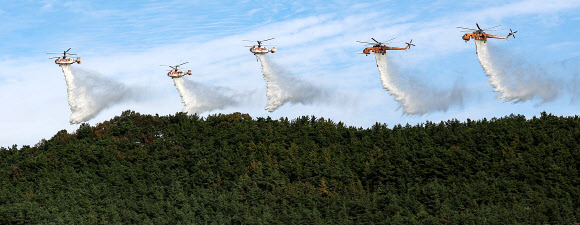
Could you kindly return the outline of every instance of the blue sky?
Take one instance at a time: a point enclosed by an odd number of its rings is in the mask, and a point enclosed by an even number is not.
[[[477,21],[483,28],[501,24],[503,29],[489,33],[507,35],[509,28],[519,31],[515,40],[490,40],[517,64],[527,64],[546,69],[546,75],[558,80],[578,80],[578,67],[562,69],[557,67],[579,64],[580,0],[541,1],[537,0],[507,1],[219,1],[208,3],[204,1],[60,1],[2,1],[0,8],[0,105],[0,146],[33,145],[43,138],[49,139],[62,128],[74,132],[79,125],[69,125],[70,110],[67,103],[66,86],[62,72],[45,53],[62,51],[69,48],[83,58],[83,64],[74,66],[142,91],[142,99],[120,103],[105,110],[88,122],[93,125],[130,109],[141,113],[165,115],[180,111],[183,107],[178,92],[159,64],[173,64],[190,61],[186,69],[191,69],[195,75],[186,78],[202,83],[256,94],[252,100],[242,105],[201,114],[244,112],[254,117],[291,118],[306,115],[329,118],[354,126],[368,127],[377,122],[393,125],[421,123],[427,121],[478,119],[520,114],[530,117],[544,111],[558,115],[576,115],[579,109],[578,93],[563,92],[554,100],[545,103],[535,99],[515,104],[496,99],[476,56],[473,41],[465,43],[457,26],[474,27]],[[407,51],[389,53],[389,57],[408,78],[435,90],[447,90],[458,84],[470,91],[461,104],[457,104],[446,111],[439,111],[420,116],[403,115],[398,103],[382,88],[373,57],[356,54],[366,47],[354,41],[370,41],[371,36],[381,41],[394,38],[398,41],[412,40],[417,46]],[[266,106],[265,87],[259,64],[244,45],[243,39],[257,40],[271,38],[279,51],[270,58],[297,78],[329,91],[337,97],[333,100],[306,105],[287,103],[271,114],[262,109]]]

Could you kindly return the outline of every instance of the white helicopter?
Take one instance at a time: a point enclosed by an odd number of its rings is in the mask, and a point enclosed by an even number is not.
[[[182,77],[186,75],[192,75],[192,72],[193,71],[189,70],[186,72],[178,69],[179,67],[180,66],[188,63],[189,62],[185,62],[174,66],[168,65],[159,65],[162,66],[167,66],[173,69],[171,71],[170,69],[167,75],[172,78],[178,78]]]
[[[71,57],[67,57],[67,53],[69,55],[75,55],[77,54],[68,53],[71,49],[70,47],[69,49],[65,51],[62,53],[63,55],[62,57],[52,57],[48,59],[55,59],[55,63],[59,65],[70,65],[75,63],[81,64],[81,59],[82,58],[78,57],[75,59]],[[49,54],[61,54],[61,53],[46,53]]]
[[[254,55],[261,54],[261,55],[269,53],[274,53],[277,51],[275,46],[270,49],[266,47],[263,47],[267,45],[262,45],[262,41],[263,42],[275,39],[273,38],[268,38],[270,39],[256,41],[258,44],[259,45],[247,46],[244,47],[250,47],[249,51],[253,53]],[[241,40],[243,41],[254,42],[255,41],[246,40]]]

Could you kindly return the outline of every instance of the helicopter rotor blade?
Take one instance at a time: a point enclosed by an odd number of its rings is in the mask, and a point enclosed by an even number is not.
[[[71,50],[71,48],[70,48],[65,51],[66,52],[67,52]]]
[[[378,42],[376,39],[372,38],[371,39],[377,43],[381,44],[381,42]]]
[[[478,24],[476,22],[476,26],[478,27],[478,30],[482,30]]]
[[[487,31],[491,31],[489,30],[497,27],[499,27],[502,25],[498,25],[485,29]]]
[[[462,29],[460,32],[466,32],[470,31],[473,32],[478,30],[476,29],[468,28],[460,27],[456,27]]]
[[[256,42],[261,43],[262,42],[272,40],[276,38],[268,38],[270,39],[260,40],[241,40],[243,41],[252,42]]]
[[[393,38],[389,40],[384,42],[384,43],[388,43],[397,38]]]

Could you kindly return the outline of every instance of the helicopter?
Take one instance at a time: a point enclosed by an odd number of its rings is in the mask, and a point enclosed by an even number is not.
[[[185,62],[174,66],[168,65],[159,65],[162,66],[167,66],[171,68],[172,68],[168,73],[167,75],[172,78],[178,78],[182,77],[186,75],[192,75],[192,71],[190,70],[189,70],[186,72],[183,71],[178,69],[179,67],[180,66],[188,63],[189,62]]]
[[[67,54],[70,55],[75,55],[77,54],[69,53],[68,52],[72,49],[70,48],[62,52],[63,56],[61,57],[52,57],[48,59],[55,59],[55,63],[59,65],[70,65],[76,63],[81,64],[81,58],[79,57],[75,58],[77,59],[70,58],[72,57],[67,57]],[[62,54],[60,53],[45,53],[48,54]]]
[[[466,42],[470,40],[472,38],[476,40],[481,40],[487,43],[487,39],[489,38],[504,39],[508,39],[511,35],[515,40],[515,33],[517,33],[517,31],[512,31],[511,27],[510,29],[510,33],[505,37],[491,34],[488,34],[484,31],[493,31],[489,29],[491,29],[496,28],[502,26],[500,25],[499,25],[485,29],[481,29],[479,25],[476,22],[477,29],[468,28],[462,27],[456,27],[464,30],[461,31],[464,32],[471,32],[469,33],[465,33],[462,37],[462,39]]]
[[[356,42],[368,45],[373,45],[372,47],[368,47],[364,49],[363,48],[363,52],[358,54],[363,54],[367,55],[372,53],[370,52],[385,54],[387,50],[405,50],[410,49],[411,46],[415,46],[416,45],[412,44],[412,38],[410,42],[405,42],[405,44],[407,44],[404,48],[398,47],[394,47],[386,46],[385,44],[390,42],[396,38],[393,38],[385,42],[380,42],[373,38],[370,38],[376,43],[358,41]]]
[[[262,41],[263,42],[275,39],[274,38],[270,38],[268,39],[256,41],[244,40],[241,41],[256,42],[258,43],[258,45],[248,46],[244,46],[246,47],[250,47],[249,51],[253,53],[254,55],[261,54],[261,55],[269,53],[269,52],[274,53],[277,51],[275,46],[270,49],[266,47],[263,47],[267,45],[262,45]]]

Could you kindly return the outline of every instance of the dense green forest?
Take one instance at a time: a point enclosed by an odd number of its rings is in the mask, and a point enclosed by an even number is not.
[[[43,223],[66,224],[317,224],[578,224],[580,220],[580,117],[559,117],[544,113],[540,116],[528,119],[521,115],[462,122],[454,120],[444,122],[390,127],[379,123],[367,129],[353,127],[327,119],[305,116],[294,119],[252,118],[246,114],[211,115],[206,118],[180,113],[167,116],[147,115],[126,111],[119,116],[94,126],[83,124],[73,133],[62,130],[49,140],[43,140],[34,146],[0,148],[0,224],[31,224]]]

